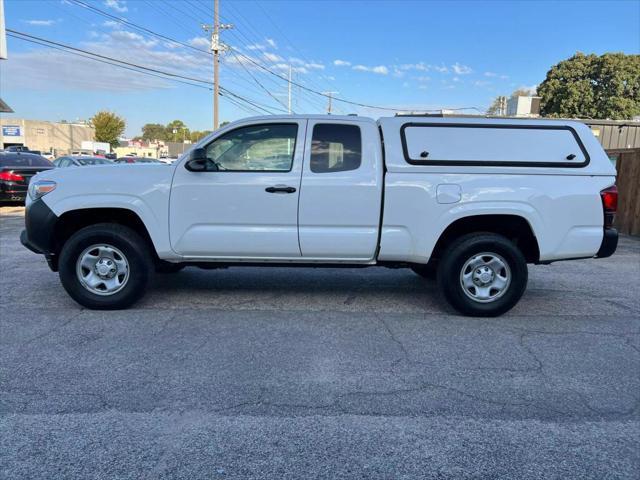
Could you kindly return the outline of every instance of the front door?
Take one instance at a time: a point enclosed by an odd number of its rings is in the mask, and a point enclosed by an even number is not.
[[[298,239],[297,218],[306,120],[293,121],[267,122],[237,127],[217,137],[205,146],[209,163],[208,171],[192,172],[185,168],[186,159],[177,167],[173,181],[170,204],[170,237],[173,250],[186,257],[250,260],[255,259],[274,259],[301,256]]]

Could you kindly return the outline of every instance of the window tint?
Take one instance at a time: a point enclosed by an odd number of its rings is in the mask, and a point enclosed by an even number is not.
[[[313,129],[311,155],[311,171],[315,173],[321,173],[347,171],[357,169],[361,166],[362,146],[360,127],[353,125],[327,124],[316,124]]]
[[[96,165],[111,164],[112,162],[106,159],[99,157],[79,157],[78,159],[77,157],[77,162],[81,165]]]
[[[231,131],[215,140],[206,147],[207,157],[211,163],[210,170],[215,170],[215,166],[221,171],[290,171],[292,167],[297,131],[297,124],[266,124],[239,128]]]
[[[0,167],[50,167],[53,165],[46,159],[38,155],[26,153],[3,153],[0,157]]]

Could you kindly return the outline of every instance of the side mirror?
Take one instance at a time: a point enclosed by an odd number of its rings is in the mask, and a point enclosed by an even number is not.
[[[196,148],[189,153],[189,158],[186,163],[185,166],[186,169],[193,172],[200,172],[210,170],[218,170],[210,167],[216,167],[214,163],[209,161],[206,155],[206,150],[203,148]]]

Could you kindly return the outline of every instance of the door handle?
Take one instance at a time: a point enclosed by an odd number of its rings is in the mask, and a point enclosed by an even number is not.
[[[296,192],[296,188],[288,186],[280,185],[276,185],[278,186],[274,186],[268,187],[264,190],[269,193],[294,193]]]

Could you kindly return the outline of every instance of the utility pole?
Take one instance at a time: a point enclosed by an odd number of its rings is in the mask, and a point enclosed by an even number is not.
[[[230,24],[219,24],[219,0],[214,0],[214,6],[213,25],[202,25],[202,28],[206,31],[211,33],[211,50],[213,54],[214,80],[213,103],[213,129],[216,130],[219,126],[219,54],[229,49],[228,47],[220,41],[220,30],[230,29],[234,26]]]
[[[334,91],[327,91],[321,93],[328,97],[328,100],[327,113],[330,114],[332,113],[332,97],[334,94],[338,94],[340,92]]]
[[[288,113],[291,114],[292,112],[291,104],[292,102],[292,67],[290,63],[288,71]]]

